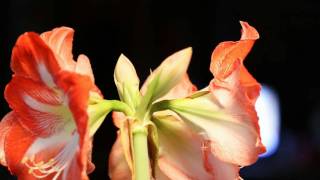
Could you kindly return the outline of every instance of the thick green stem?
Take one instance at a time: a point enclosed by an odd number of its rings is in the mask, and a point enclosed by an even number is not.
[[[148,141],[147,136],[148,138],[148,132],[146,127],[142,126],[136,126],[133,130],[133,139],[134,167],[134,180],[150,180],[150,164],[148,152]]]

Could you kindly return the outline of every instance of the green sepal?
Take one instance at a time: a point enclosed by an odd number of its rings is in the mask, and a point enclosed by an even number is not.
[[[166,94],[174,87],[180,82],[183,77],[187,72],[187,69],[189,65],[192,53],[192,48],[186,48],[168,57],[149,77],[146,82],[146,91],[141,101],[139,108],[139,114],[143,114],[150,106],[154,102],[158,99]]]
[[[140,98],[141,96],[139,90],[139,79],[136,72],[134,67],[128,58],[122,54],[121,54],[116,65],[114,72],[114,81],[117,88],[120,99],[122,101],[129,105],[132,109],[135,109],[140,102]]]

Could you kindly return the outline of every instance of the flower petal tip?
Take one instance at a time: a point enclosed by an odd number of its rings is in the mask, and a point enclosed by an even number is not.
[[[259,39],[259,34],[255,28],[251,26],[245,21],[240,21],[240,23],[242,27],[242,31],[241,40],[254,40]]]
[[[121,83],[125,82],[129,83],[128,82],[136,84],[139,84],[139,79],[137,76],[136,70],[130,60],[123,54],[121,54],[118,59],[115,69],[114,76],[117,81]]]
[[[192,49],[191,47],[187,47],[187,48],[181,50],[177,52],[176,52],[167,58],[165,60],[162,64],[164,69],[169,68],[178,68],[182,70],[182,71],[186,71],[189,65],[192,55]]]
[[[177,52],[176,55],[183,56],[184,57],[189,57],[184,59],[189,59],[190,61],[192,54],[192,50],[193,52],[192,47],[188,47],[186,48],[185,48]],[[185,58],[180,58],[183,59]]]
[[[121,54],[118,59],[116,66],[117,68],[117,66],[121,66],[123,64],[128,64],[132,65],[131,61],[123,54],[121,52]]]

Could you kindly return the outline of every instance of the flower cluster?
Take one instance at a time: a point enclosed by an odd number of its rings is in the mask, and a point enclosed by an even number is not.
[[[94,77],[89,60],[85,55],[81,55],[74,62],[72,52],[73,29],[64,27],[40,34],[29,32],[20,36],[13,49],[11,63],[13,75],[4,92],[5,97],[12,110],[0,121],[0,163],[5,166],[20,179],[88,179],[88,174],[95,169],[91,160],[92,140],[94,135],[107,115],[112,111],[113,123],[119,129],[117,138],[112,148],[109,159],[109,178],[116,180],[133,179],[137,180],[160,179],[240,179],[239,168],[253,164],[261,153],[266,151],[261,141],[255,103],[260,91],[260,85],[246,69],[243,62],[259,35],[257,31],[246,22],[241,22],[242,34],[240,41],[221,42],[212,53],[210,69],[214,77],[205,88],[200,90],[190,81],[187,72],[193,49],[187,48],[177,52],[165,59],[161,65],[151,73],[141,88],[139,79],[132,63],[123,54],[119,57],[114,73],[114,80],[121,100],[105,100],[94,82]]]

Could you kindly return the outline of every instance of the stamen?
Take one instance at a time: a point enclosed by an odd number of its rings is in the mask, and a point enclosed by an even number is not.
[[[53,180],[57,179],[63,170],[64,171],[70,165],[73,158],[74,158],[75,154],[78,149],[78,143],[79,137],[78,133],[74,133],[63,149],[52,158],[46,162],[45,162],[41,160],[37,162],[35,159],[36,155],[36,153],[32,154],[28,157],[29,153],[26,153],[25,157],[23,158],[21,162],[29,168],[28,173],[33,175],[34,177],[39,178],[43,178],[55,173]]]

